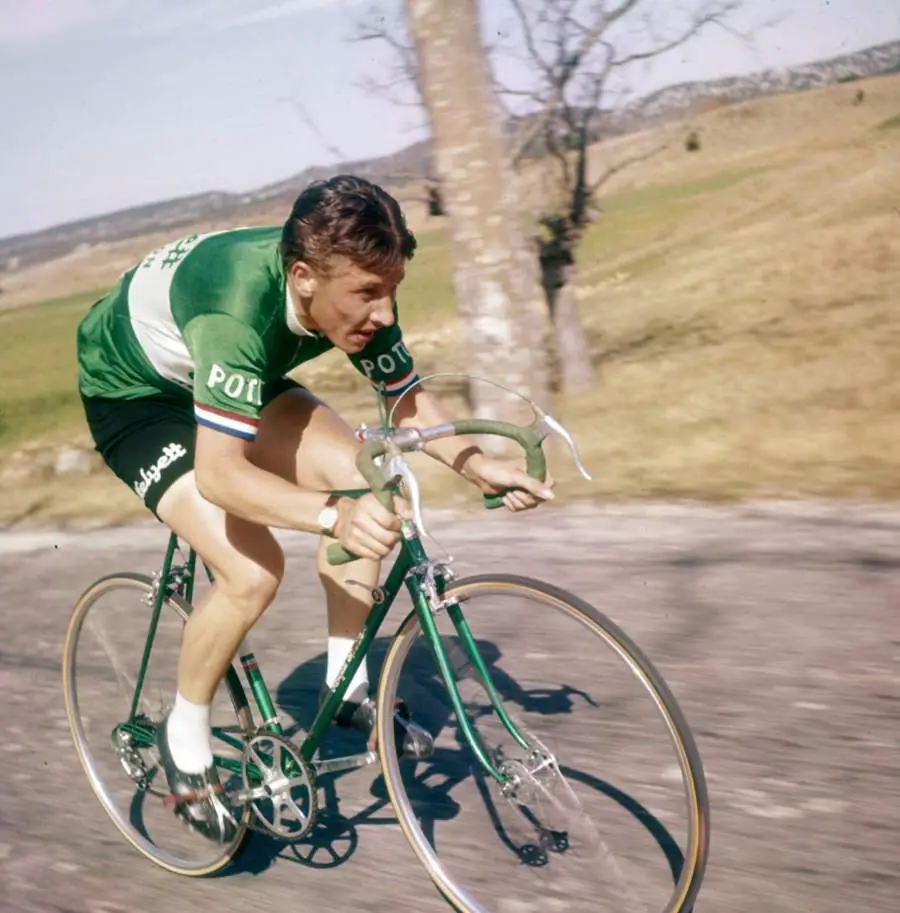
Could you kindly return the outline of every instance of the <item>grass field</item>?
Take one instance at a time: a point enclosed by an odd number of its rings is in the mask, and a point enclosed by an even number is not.
[[[604,215],[585,240],[580,266],[581,309],[597,365],[598,389],[588,396],[558,402],[555,409],[577,437],[595,483],[582,483],[563,458],[552,461],[561,499],[832,497],[895,499],[900,493],[900,326],[900,167],[900,76],[867,81],[865,105],[850,104],[857,87],[845,86],[719,108],[685,123],[599,145],[593,152],[599,163],[658,140],[657,133],[676,138],[699,126],[704,149],[691,155],[677,145],[612,182],[602,203]],[[2,467],[21,464],[64,442],[84,440],[74,375],[74,328],[97,291],[0,313],[5,356],[0,369],[0,521],[57,519],[88,514],[119,519],[143,515],[132,494],[102,471],[76,482],[44,473],[12,484],[2,482]],[[420,244],[400,300],[411,348],[425,370],[465,368],[465,337],[454,315],[449,244],[444,227],[419,230]],[[338,352],[304,368],[302,377],[354,421],[372,417],[371,399]],[[425,494],[433,505],[466,498],[465,489],[445,473],[427,473]]]
[[[4,355],[0,371],[0,453],[22,442],[59,432],[63,434],[79,425],[77,389],[74,382],[76,369],[74,332],[78,321],[97,295],[77,294],[24,309],[0,311],[0,338],[3,342]]]

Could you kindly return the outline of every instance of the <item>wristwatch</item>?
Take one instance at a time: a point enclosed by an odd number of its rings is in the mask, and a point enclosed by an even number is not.
[[[317,518],[317,522],[320,528],[321,533],[326,536],[333,537],[333,531],[339,516],[336,506],[327,506],[322,509]]]

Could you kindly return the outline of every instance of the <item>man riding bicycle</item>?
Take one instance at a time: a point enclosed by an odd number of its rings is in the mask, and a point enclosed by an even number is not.
[[[121,276],[115,287],[90,310],[78,327],[79,389],[93,442],[107,464],[159,520],[191,546],[213,572],[215,581],[184,627],[174,706],[160,723],[157,739],[161,763],[180,815],[205,837],[226,843],[238,826],[223,800],[210,742],[210,703],[243,638],[275,597],[284,572],[284,555],[270,528],[299,530],[321,535],[316,564],[325,593],[328,625],[327,669],[322,696],[333,686],[371,607],[370,590],[378,584],[380,563],[400,540],[400,520],[370,494],[358,499],[332,496],[331,491],[367,487],[354,464],[359,445],[349,425],[287,373],[334,347],[346,353],[354,368],[383,390],[389,405],[419,380],[399,326],[396,293],[417,245],[397,201],[376,184],[345,174],[312,184],[299,195],[283,228],[241,228],[185,237],[158,248]],[[530,509],[552,496],[552,482],[539,483],[518,466],[487,456],[468,438],[432,442],[424,450],[487,494],[508,490],[503,503],[512,511]],[[336,721],[371,735],[375,709],[364,661],[350,684]],[[419,383],[397,407],[396,422],[401,428],[453,421],[434,397]],[[405,754],[418,757],[430,748],[430,738],[401,704],[395,715],[396,736]],[[331,566],[324,555],[328,544],[336,541],[362,559],[350,565]],[[408,516],[408,506],[398,498],[399,513]]]

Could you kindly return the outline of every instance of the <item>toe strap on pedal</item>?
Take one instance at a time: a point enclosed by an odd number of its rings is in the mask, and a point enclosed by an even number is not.
[[[162,799],[165,806],[174,806],[189,805],[193,803],[209,797],[224,794],[224,787],[220,784],[210,784],[200,789],[177,794],[169,794]]]

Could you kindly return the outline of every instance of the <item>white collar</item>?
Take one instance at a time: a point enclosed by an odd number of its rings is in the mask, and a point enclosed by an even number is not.
[[[291,300],[289,283],[286,280],[285,287],[285,314],[287,325],[290,331],[296,335],[316,336],[316,334],[310,331],[303,326],[298,319]]]

